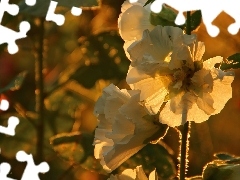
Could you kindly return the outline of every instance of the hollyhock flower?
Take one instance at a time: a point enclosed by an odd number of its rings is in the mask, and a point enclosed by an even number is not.
[[[179,54],[178,53],[185,46],[192,43],[196,39],[196,35],[189,35],[183,34],[183,32],[180,28],[167,26],[164,27],[160,26],[156,26],[152,31],[146,30],[144,31],[142,39],[132,44],[128,49],[129,54],[132,61],[126,79],[128,83],[132,89],[137,89],[141,90],[140,101],[144,101],[145,105],[147,109],[150,114],[156,114],[159,110],[161,106],[164,101],[165,97],[168,93],[168,86],[172,81],[172,77],[171,75],[175,66],[180,64],[177,62]]]
[[[111,175],[109,179],[107,180],[158,180],[158,176],[157,175],[156,170],[152,171],[149,176],[149,177],[148,179],[144,172],[142,168],[142,166],[137,166],[136,169],[132,170],[134,169],[127,169],[123,171],[121,175]]]
[[[212,115],[219,113],[232,95],[232,91],[231,84],[234,78],[232,72],[224,72],[219,69],[214,68],[214,64],[222,62],[222,57],[215,57],[203,62],[202,57],[205,50],[205,45],[201,42],[196,42],[194,36],[184,35],[181,29],[173,27],[164,27],[158,26],[150,32],[147,30],[144,32],[142,40],[132,44],[128,49],[132,62],[127,77],[127,81],[130,85],[132,89],[136,89],[141,90],[140,100],[144,103],[146,108],[150,114],[156,114],[165,101],[167,102],[161,112],[160,111],[159,119],[161,123],[171,126],[178,126],[183,124],[187,121],[194,121],[199,123],[208,119]]]
[[[216,63],[222,63],[222,57],[218,56],[207,60],[203,62],[201,61],[197,61],[195,56],[193,60],[192,67],[190,66],[183,65],[181,69],[176,71],[173,75],[173,81],[169,88],[169,96],[170,100],[166,104],[162,111],[160,112],[159,119],[161,123],[166,124],[170,126],[178,126],[183,124],[187,121],[193,121],[197,123],[200,123],[209,119],[210,116],[217,114],[223,109],[226,103],[232,96],[232,89],[231,84],[234,79],[234,73],[230,71],[226,72],[223,71],[214,67]],[[204,50],[203,48],[201,53],[198,48],[197,53],[201,56],[200,54],[203,54]]]
[[[95,147],[94,152],[95,158],[99,159],[103,167],[106,171],[110,172],[115,169],[126,160],[136,153],[146,145],[149,141],[154,140],[166,134],[167,126],[159,123],[157,118],[153,118],[147,115],[146,111],[143,107],[139,102],[139,91],[127,90],[120,90],[115,86],[111,84],[103,90],[103,94],[96,103],[95,108],[95,113],[98,118],[99,123],[96,129],[94,143]]]

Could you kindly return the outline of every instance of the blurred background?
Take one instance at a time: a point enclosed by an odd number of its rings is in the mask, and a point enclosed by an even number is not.
[[[97,125],[97,121],[93,113],[94,104],[101,94],[103,88],[112,83],[121,88],[129,88],[125,81],[126,76],[130,62],[125,55],[123,48],[123,42],[118,32],[117,22],[123,0],[103,0],[99,2],[100,6],[84,7],[81,16],[75,17],[70,12],[70,8],[66,5],[58,6],[56,12],[65,15],[65,24],[59,27],[53,22],[44,21],[49,1],[39,1],[33,8],[28,8],[23,1],[13,0],[9,2],[19,4],[20,12],[16,17],[5,13],[1,24],[17,31],[20,22],[26,19],[31,25],[31,29],[28,33],[26,38],[16,41],[20,50],[14,55],[8,53],[6,44],[0,45],[0,125],[7,126],[7,121],[10,116],[15,116],[20,119],[20,123],[17,127],[15,136],[0,134],[0,145],[1,149],[0,162],[8,162],[12,167],[9,177],[20,179],[26,164],[16,161],[15,156],[19,150],[23,150],[34,155],[36,164],[46,160],[50,166],[50,171],[44,175],[40,175],[41,179],[65,180],[69,179],[78,180],[90,180],[107,179],[108,175],[102,169],[99,163],[93,156],[93,146],[92,146],[94,131]],[[210,161],[214,159],[213,154],[219,152],[226,152],[240,156],[240,136],[239,132],[240,126],[240,71],[236,70],[233,85],[233,98],[229,100],[225,107],[220,114],[213,116],[206,122],[199,124],[192,123],[190,142],[189,165],[188,176],[200,175],[204,166]],[[161,179],[170,179],[175,176],[176,172],[179,141],[178,132],[171,127],[159,146],[150,145],[146,147],[115,171],[117,173],[128,167],[134,168],[138,164],[143,164],[147,174],[156,166]],[[225,58],[240,51],[240,34],[233,36],[228,33],[227,28],[234,20],[226,14],[222,13],[214,22],[220,29],[220,35],[215,38],[209,37],[203,24],[194,32],[198,35],[198,39],[206,44],[206,51],[204,55],[204,60],[216,56],[221,56]],[[39,60],[44,64],[42,69],[44,86],[42,94],[43,110],[39,109],[39,73]],[[43,123],[39,123],[39,112],[42,119]],[[9,102],[9,107],[3,106],[5,102]],[[43,142],[41,147],[39,147],[40,138]]]

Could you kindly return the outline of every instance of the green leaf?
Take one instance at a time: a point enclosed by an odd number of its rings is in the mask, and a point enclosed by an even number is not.
[[[224,153],[218,153],[213,155],[215,156],[215,157],[221,160],[232,160],[235,158],[233,157],[235,156]]]
[[[120,173],[124,170],[128,168],[134,169],[134,168],[139,165],[143,165],[142,166],[146,174],[148,174],[154,170],[155,168],[158,174],[160,180],[168,180],[173,178],[176,174],[176,170],[174,162],[171,156],[169,151],[161,145],[159,144],[148,144],[141,150],[122,164],[121,166],[116,169],[113,173]]]
[[[240,157],[235,157],[234,155],[230,155],[225,153],[220,153],[213,155],[218,158],[218,159],[211,162],[206,165],[204,169],[203,176],[203,180],[223,180],[227,179],[232,180],[238,180],[240,177]]]
[[[25,13],[31,15],[42,17],[46,16],[50,4],[50,0],[37,0],[36,4],[34,6],[30,6],[26,5],[25,1],[22,1],[18,4],[20,9],[20,13]],[[98,0],[54,0],[59,3],[56,5],[59,6],[66,7],[71,9],[73,6],[78,7],[87,8],[91,7],[98,6]]]
[[[93,150],[92,141],[93,143],[93,136],[90,134],[82,133],[78,132],[75,132],[71,133],[62,133],[54,136],[50,138],[50,143],[53,147],[53,148],[62,158],[66,160],[72,164],[79,164],[83,162],[84,162],[88,155],[92,154]]]
[[[23,150],[27,152],[28,153],[34,153],[36,150],[36,143],[35,134],[36,132],[34,128],[31,123],[27,120],[21,117],[18,117],[20,121],[20,122],[15,129],[15,136],[9,136],[0,133],[0,139],[1,155],[8,158],[14,158],[17,151],[18,152],[19,150]],[[19,115],[15,114],[10,114],[12,115],[8,115],[5,117],[1,117],[0,119],[1,125],[6,126],[7,126],[8,122],[8,118],[11,116],[13,116],[17,117]]]
[[[231,168],[231,166],[220,165],[214,162],[212,163],[207,164],[207,165],[204,171],[203,176],[203,180],[220,180],[231,179],[230,177],[232,176],[234,171]]]
[[[202,10],[198,10],[194,12],[191,16],[191,31],[195,30],[201,23],[202,16],[201,11]]]
[[[150,15],[150,20],[151,24],[155,25],[155,26],[159,25],[166,26],[173,26],[183,28],[183,26],[179,26],[175,24],[175,20],[177,15],[172,9],[167,7],[163,5],[162,7],[162,11],[159,13],[153,13],[153,11]]]
[[[18,90],[20,89],[25,78],[27,73],[26,71],[19,73],[15,78],[15,79],[10,82],[7,86],[1,89],[0,90],[0,94],[9,90],[14,91]]]
[[[236,69],[240,68],[240,53],[235,53],[237,54],[234,54],[228,57],[226,62],[224,62],[220,65],[220,69],[223,70]]]
[[[116,31],[109,32],[104,32],[97,35],[89,36],[85,41],[80,44],[82,48],[86,48],[87,52],[85,53],[85,57],[89,64],[80,66],[69,78],[75,80],[86,88],[93,88],[95,84],[99,79],[110,80],[115,80],[120,81],[126,78],[126,76],[130,62],[127,58],[123,49],[124,42]]]
[[[149,0],[143,5],[145,6],[149,4],[154,2],[156,0]]]
[[[94,146],[92,145],[93,141],[93,135],[88,133],[72,132],[70,133],[62,133],[57,135],[50,138],[50,143],[57,154],[71,165],[81,165],[82,167],[83,168],[88,170],[95,171],[101,174],[106,174],[106,173],[102,168],[101,164],[98,160],[94,158],[93,152],[94,150]]]

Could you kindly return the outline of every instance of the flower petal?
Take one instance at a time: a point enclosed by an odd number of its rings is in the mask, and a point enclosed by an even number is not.
[[[214,114],[212,113],[216,110],[213,107],[214,100],[209,93],[203,93],[203,95],[200,99],[200,97],[197,98],[197,103],[198,107],[202,110],[207,114],[209,115]]]
[[[166,87],[168,86],[169,80],[164,77],[159,77],[151,78],[153,77],[149,77],[144,79],[143,79],[133,84],[132,85],[133,89],[137,90],[141,90],[140,99],[140,101],[144,101],[145,103],[145,107],[146,107],[149,114],[157,114],[165,98],[168,93],[168,91]],[[127,78],[127,82],[129,82],[128,80]]]
[[[167,102],[166,105],[160,113],[159,118],[160,123],[166,124],[171,127],[179,126],[184,124],[188,121],[193,121],[197,123],[200,123],[204,121],[208,120],[208,119],[210,115],[208,115],[198,107],[195,103],[193,104],[192,104],[191,108],[181,114],[176,114],[171,111],[169,102]]]
[[[94,143],[95,147],[94,154],[96,158],[100,159],[100,162],[105,170],[109,172],[115,169],[121,164],[141,149],[158,134],[159,134],[160,126],[154,124],[151,120],[143,118],[148,114],[145,111],[143,106],[139,104],[140,98],[140,91],[135,91],[119,90],[116,86],[111,85],[103,90],[103,96],[98,100],[97,105],[104,105],[104,112],[98,110],[103,108],[96,108],[96,112],[102,112],[98,116],[99,123],[96,129]],[[166,129],[160,130],[165,132]]]
[[[227,73],[225,73],[226,77],[225,75],[222,79],[218,79],[214,80],[214,84],[212,92],[210,94],[214,100],[213,107],[215,109],[216,109],[213,114],[217,114],[222,110],[229,99],[232,98],[232,90],[231,83],[233,82],[234,78],[235,77],[231,75],[227,75]]]
[[[138,5],[132,5],[130,8],[126,9],[126,11],[120,15],[118,22],[119,30],[120,33],[122,38],[126,41],[137,40],[141,39],[143,31],[146,29],[150,29],[149,30],[153,29],[154,26],[152,25],[151,24],[149,20],[150,14],[150,12],[143,7]]]
[[[211,70],[212,69],[213,69],[215,64],[217,63],[221,63],[223,59],[224,58],[220,56],[216,56],[216,57],[211,58],[203,62],[203,68]]]
[[[138,42],[131,45],[127,50],[129,53],[132,61],[136,61],[136,63],[143,60],[143,57],[150,57],[153,62],[151,63],[159,63],[163,64],[165,60],[165,59],[171,51],[172,49],[172,44],[166,31],[167,30],[160,26],[155,27],[151,32],[148,30],[144,30],[142,40],[138,41]]]

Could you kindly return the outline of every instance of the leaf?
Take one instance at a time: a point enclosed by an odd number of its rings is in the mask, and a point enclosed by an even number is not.
[[[50,138],[50,143],[53,147],[53,148],[62,158],[66,160],[72,164],[78,164],[84,162],[88,155],[92,154],[93,148],[92,144],[93,140],[93,136],[90,134],[85,134],[78,132],[74,132],[72,133],[62,133],[54,136]]]
[[[227,179],[234,180],[238,180],[240,176],[240,157],[235,157],[234,155],[230,155],[225,153],[220,153],[213,155],[219,159],[213,161],[209,163],[204,167],[203,176],[203,180],[223,180]]]
[[[1,155],[8,158],[14,158],[17,151],[22,150],[26,151],[28,153],[34,153],[36,150],[36,143],[35,134],[36,132],[34,128],[30,122],[25,119],[21,117],[18,117],[20,121],[20,123],[16,126],[15,131],[16,136],[9,136],[0,133],[0,139]],[[14,116],[17,117],[17,114],[10,113],[12,114],[5,117],[3,116],[2,115],[0,119],[1,125],[6,126],[8,121],[7,121],[10,116]]]
[[[20,73],[15,77],[15,79],[10,82],[7,86],[1,89],[0,90],[0,94],[9,90],[14,91],[18,90],[20,89],[25,78],[27,73],[27,71],[24,71]]]
[[[213,155],[215,156],[215,157],[221,160],[232,160],[235,158],[233,157],[235,156],[224,153],[218,153]]]
[[[149,4],[154,2],[156,0],[149,0],[143,5],[145,6]]]
[[[159,13],[153,13],[153,11],[150,15],[150,20],[151,24],[155,25],[155,26],[159,25],[166,26],[173,26],[182,28],[182,26],[179,26],[175,24],[175,20],[177,15],[172,9],[167,7],[163,5],[162,7],[162,11]]]
[[[157,172],[160,180],[168,180],[173,178],[176,174],[176,170],[174,162],[170,154],[171,154],[168,150],[161,145],[159,144],[148,144],[141,150],[126,161],[112,173],[116,173],[120,174],[119,173],[128,168],[133,169],[138,165],[142,165],[143,168],[146,173],[149,173],[155,169],[156,169]]]
[[[203,176],[203,180],[220,180],[231,179],[230,176],[232,176],[232,175],[234,171],[232,169],[231,171],[231,166],[219,165],[216,163],[216,165],[215,162],[211,163],[207,164],[207,165],[204,170]]]
[[[191,16],[191,31],[195,30],[201,23],[202,16],[201,11],[202,10],[198,10],[194,12]]]
[[[127,58],[123,49],[123,41],[119,35],[115,30],[110,32],[105,32],[90,36],[83,43],[82,41],[81,47],[87,49],[87,52],[85,54],[85,60],[90,64],[86,65],[81,65],[70,77],[70,79],[73,79],[86,88],[92,88],[99,79],[110,80],[116,80],[120,81],[126,78],[126,74],[127,74],[130,62]]]
[[[95,171],[102,174],[106,174],[107,173],[103,170],[101,165],[99,161],[93,156],[94,146],[92,145],[93,141],[93,135],[88,133],[74,132],[70,132],[72,133],[62,133],[54,136],[50,138],[50,143],[52,146],[54,150],[59,156],[72,165],[81,165],[82,167],[83,168],[88,170]]]
[[[220,69],[223,70],[236,69],[240,68],[240,53],[235,53],[237,54],[234,54],[228,57],[226,62],[224,62],[220,65]]]
[[[48,8],[50,4],[50,0],[37,0],[36,4],[33,6],[27,6],[25,2],[26,1],[22,1],[18,4],[20,9],[20,13],[25,13],[31,15],[42,17],[46,16],[48,9]],[[98,1],[96,0],[53,0],[59,3],[58,4],[57,6],[61,6],[69,8],[72,8],[73,6],[78,7],[87,8],[91,7],[98,6]]]

